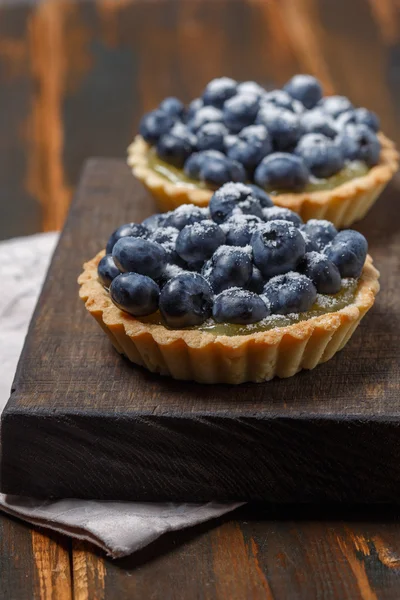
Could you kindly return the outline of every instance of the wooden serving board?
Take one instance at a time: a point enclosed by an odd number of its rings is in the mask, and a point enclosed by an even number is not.
[[[78,296],[77,278],[83,262],[103,248],[110,232],[122,222],[139,221],[155,211],[153,202],[122,161],[101,159],[88,162],[38,303],[15,378],[12,394],[2,418],[1,492],[42,497],[70,497],[159,501],[256,500],[280,502],[397,502],[400,497],[400,313],[400,237],[399,204],[395,183],[391,186],[365,220],[357,226],[370,240],[370,250],[381,273],[382,290],[375,305],[345,349],[328,363],[285,380],[236,386],[184,383],[155,375],[133,365],[116,353],[104,333],[86,311]]]

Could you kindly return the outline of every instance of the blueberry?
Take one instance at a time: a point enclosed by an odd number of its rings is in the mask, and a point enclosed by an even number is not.
[[[343,129],[348,125],[364,125],[370,128],[373,132],[378,132],[380,127],[380,122],[378,116],[374,112],[370,111],[365,108],[358,108],[356,109],[347,111],[347,112],[340,114],[336,121],[337,127],[339,130]]]
[[[274,277],[268,281],[264,288],[264,295],[269,302],[272,314],[286,314],[306,312],[311,308],[315,301],[317,296],[317,291],[314,285],[310,279],[304,275],[294,272],[290,272],[285,274]]]
[[[193,224],[197,222],[201,222],[209,217],[208,210],[200,208],[191,204],[184,204],[167,214],[166,218],[164,222],[164,227],[174,227],[180,231],[187,225]]]
[[[176,121],[171,129],[169,133],[174,136],[187,143],[194,149],[197,145],[197,136],[189,129],[187,125],[179,121]]]
[[[304,109],[302,105],[291,97],[286,91],[282,90],[273,90],[273,91],[265,93],[262,98],[261,103],[265,105],[272,105],[278,108],[285,109],[295,113],[303,112]]]
[[[368,243],[364,236],[359,232],[352,230],[345,230],[338,233],[332,242],[325,248],[324,252],[328,258],[337,266],[342,277],[358,278],[361,274],[366,259],[368,248]]]
[[[265,281],[260,270],[257,267],[253,266],[253,269],[251,278],[247,285],[247,289],[257,294],[261,294],[263,292],[264,284],[265,286]]]
[[[238,324],[250,324],[258,322],[265,318],[269,313],[266,305],[258,294],[239,288],[231,288],[220,293],[215,299],[213,309],[213,317],[216,322],[224,322]]]
[[[314,251],[318,251],[319,249],[317,245],[313,239],[311,238],[307,232],[300,229],[300,231],[305,241],[306,247],[305,249],[306,253]]]
[[[149,232],[154,232],[157,228],[161,227],[165,219],[165,214],[157,214],[157,213],[150,216],[143,221],[142,224]]]
[[[239,94],[234,96],[225,102],[223,110],[223,120],[228,129],[234,133],[239,133],[243,128],[253,124],[257,115],[259,107],[259,100],[257,96],[250,94]]]
[[[119,269],[115,265],[113,258],[111,254],[106,254],[100,261],[98,265],[98,277],[100,281],[104,287],[108,288],[115,277],[117,277],[120,273]]]
[[[110,288],[110,295],[113,302],[120,309],[136,317],[148,315],[157,312],[160,292],[158,285],[150,278],[144,275],[133,273],[124,273],[117,276],[112,282]]]
[[[128,223],[121,226],[114,231],[110,237],[107,243],[106,250],[106,254],[111,254],[114,246],[119,239],[130,236],[131,237],[135,237],[146,238],[150,232],[144,224]]]
[[[260,97],[265,93],[265,90],[260,85],[253,81],[244,81],[246,82],[239,83],[237,87],[237,93],[240,94],[251,94]]]
[[[309,110],[313,108],[321,99],[323,94],[320,82],[314,77],[310,75],[299,74],[292,77],[283,89],[293,98],[301,102]]]
[[[187,125],[190,130],[195,133],[204,125],[211,122],[222,122],[222,111],[212,106],[205,106],[199,109],[188,122]]]
[[[345,112],[353,109],[353,105],[347,97],[341,96],[335,95],[337,96],[328,96],[323,98],[317,105],[325,112],[334,118],[336,118],[341,114]]]
[[[167,261],[167,254],[164,248],[159,244],[153,241],[138,238],[128,237],[120,239],[114,246],[112,254],[116,265],[123,272],[133,272],[148,276],[154,279],[160,275]]]
[[[195,263],[200,261],[204,261],[211,257],[217,248],[225,243],[225,235],[223,231],[218,225],[211,221],[203,221],[193,225],[189,225],[183,228],[176,240],[176,250],[180,257],[189,263]]]
[[[237,82],[231,78],[225,77],[217,78],[209,82],[205,89],[202,97],[205,105],[211,105],[219,107],[223,106],[224,102],[236,94]]]
[[[163,111],[172,117],[181,119],[184,114],[184,106],[182,102],[178,98],[174,97],[167,97],[159,104],[159,109]]]
[[[140,123],[139,132],[148,144],[155,144],[161,136],[169,132],[175,122],[173,117],[161,110],[154,110],[144,115]]]
[[[196,273],[184,273],[169,280],[163,288],[160,297],[160,311],[166,325],[175,329],[201,325],[212,313],[213,295],[209,284],[202,276]]]
[[[321,251],[337,236],[337,231],[333,224],[330,221],[324,220],[311,219],[305,224],[301,228],[303,233],[307,234],[311,240],[316,246],[317,250]]]
[[[213,149],[211,150],[224,151],[224,137],[228,134],[228,130],[222,123],[216,122],[212,122],[204,125],[197,131],[197,149],[201,151],[208,150]]]
[[[357,160],[364,161],[370,167],[376,165],[379,161],[381,146],[380,142],[377,136],[370,128],[365,125],[347,125],[337,138],[336,142],[340,148],[345,158],[349,160]]]
[[[177,262],[178,256],[175,249],[176,243],[177,238],[179,234],[179,230],[174,227],[169,226],[165,227],[159,228],[151,234],[151,240],[161,245],[167,253],[167,257],[169,262]]]
[[[302,134],[303,130],[299,116],[288,110],[278,108],[272,105],[265,105],[260,107],[255,124],[260,124],[265,125],[272,138],[273,144],[276,150],[284,151],[289,150],[295,146]]]
[[[251,245],[253,250],[254,262],[266,279],[276,275],[285,273],[295,269],[299,261],[305,255],[305,242],[299,230],[289,222],[277,220],[267,223],[258,229],[253,235],[251,241]]]
[[[300,227],[303,223],[301,218],[298,214],[291,210],[283,207],[274,206],[272,207],[263,209],[263,220],[266,222],[280,220],[290,222],[296,227]]]
[[[185,274],[189,273],[189,270],[182,267],[176,264],[172,263],[167,263],[164,268],[162,274],[157,278],[156,282],[161,290],[169,280],[179,275]]]
[[[224,185],[215,192],[211,198],[209,206],[211,217],[216,223],[223,223],[232,213],[235,208],[239,208],[242,212],[247,213],[255,214],[260,217],[262,216],[262,211],[260,202],[254,197],[251,187],[240,183],[235,183],[229,182]]]
[[[200,179],[210,186],[214,187],[218,187],[230,181],[237,182],[243,182],[246,178],[246,173],[244,168],[240,163],[225,156],[225,159],[216,161],[210,160],[205,161],[200,171]]]
[[[266,208],[271,207],[274,205],[272,200],[270,196],[261,188],[258,186],[254,184],[249,184],[248,182],[247,186],[251,188],[252,192],[252,195],[257,199],[258,199],[262,207],[262,208]]]
[[[277,191],[281,190],[299,192],[303,190],[307,183],[309,178],[309,171],[302,158],[288,153],[274,153],[264,158],[258,166],[254,175],[255,182],[261,187]]]
[[[187,111],[186,120],[188,121],[192,120],[194,116],[200,109],[204,107],[204,103],[202,99],[200,98],[196,98],[190,103]]]
[[[301,124],[305,133],[318,133],[332,139],[336,137],[337,133],[336,123],[333,118],[326,114],[324,114],[322,110],[317,108],[309,111],[305,111],[301,117]]]
[[[249,252],[241,248],[229,246],[220,246],[213,255],[211,259],[205,263],[201,274],[208,280],[215,293],[219,293],[226,289],[233,287],[245,287],[250,280],[252,273],[252,261]]]
[[[341,288],[341,276],[337,266],[323,254],[318,252],[313,251],[305,254],[304,258],[300,262],[298,266],[298,271],[308,277],[314,284],[318,293],[325,294],[335,294],[339,292]]]
[[[344,165],[344,157],[342,152],[340,146],[333,141],[322,134],[311,133],[303,136],[300,140],[295,149],[295,154],[301,157],[304,161],[308,168],[315,177],[322,178],[330,177],[340,171]]]
[[[163,160],[178,168],[182,168],[186,160],[191,154],[193,149],[190,143],[185,139],[180,138],[170,133],[160,136],[156,147],[158,156]]]
[[[222,228],[226,235],[226,244],[232,246],[239,246],[243,247],[249,245],[252,235],[258,226],[262,224],[262,220],[258,217],[254,215],[241,213],[234,210],[231,216],[223,223]]]
[[[208,161],[225,161],[225,156],[223,153],[216,150],[205,150],[207,151],[197,152],[193,153],[185,162],[184,169],[185,175],[193,179],[200,179],[200,172],[204,164]]]
[[[272,144],[268,133],[266,129],[263,125],[252,125],[243,129],[228,145],[227,153],[229,157],[239,162],[250,172],[255,168],[264,157],[272,152]]]

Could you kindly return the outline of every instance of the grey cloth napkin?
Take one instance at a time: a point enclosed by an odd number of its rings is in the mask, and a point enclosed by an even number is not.
[[[231,511],[242,504],[220,504],[212,502],[203,504],[151,503],[119,502],[70,499],[50,501],[0,494],[0,509],[34,524],[49,528],[79,539],[87,540],[99,546],[114,558],[127,555],[145,546],[166,532],[192,526]],[[58,239],[58,233],[47,233],[23,238],[19,238],[0,243],[0,276],[2,283],[2,294],[0,298],[0,413],[3,409],[9,396],[14,373],[24,341],[30,319],[46,273],[48,265]]]

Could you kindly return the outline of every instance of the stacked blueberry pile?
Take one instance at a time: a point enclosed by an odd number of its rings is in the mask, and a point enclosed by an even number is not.
[[[186,204],[169,213],[152,215],[141,224],[131,223],[121,226],[110,236],[105,253],[98,266],[99,281],[109,290],[112,301],[122,310],[138,317],[152,314],[159,310],[165,324],[171,329],[198,326],[211,317],[217,322],[244,324],[256,323],[273,314],[305,313],[314,303],[318,294],[337,294],[342,288],[342,278],[359,278],[367,255],[367,243],[364,237],[356,231],[346,230],[339,233],[329,221],[311,220],[304,225],[297,214],[287,209],[275,207],[267,194],[259,188],[238,183],[227,183],[214,193],[208,209]]]
[[[252,81],[240,83],[226,77],[212,80],[205,89],[201,97],[194,100],[186,109],[180,100],[174,97],[166,98],[157,109],[145,115],[141,121],[140,133],[148,143],[155,146],[157,154],[161,159],[178,168],[183,168],[185,175],[215,188],[229,181],[241,182],[253,181],[264,189],[300,192],[312,178],[325,179],[341,171],[348,162],[361,161],[370,167],[379,161],[380,143],[376,133],[379,129],[378,116],[364,108],[354,108],[348,98],[341,96],[323,97],[321,85],[317,79],[308,75],[296,75],[281,90],[267,91]]]

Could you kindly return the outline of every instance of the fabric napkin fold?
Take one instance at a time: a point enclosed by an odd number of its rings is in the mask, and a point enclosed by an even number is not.
[[[0,509],[35,525],[43,526],[73,537],[90,541],[100,547],[114,558],[127,555],[145,546],[166,532],[192,526],[217,517],[235,509],[242,504],[220,504],[212,502],[203,504],[173,503],[146,503],[69,499],[51,501],[0,494]],[[0,242],[0,273],[2,284],[2,294],[0,298],[0,413],[8,400],[15,370],[32,314],[52,255],[58,239],[58,233],[47,233]]]

